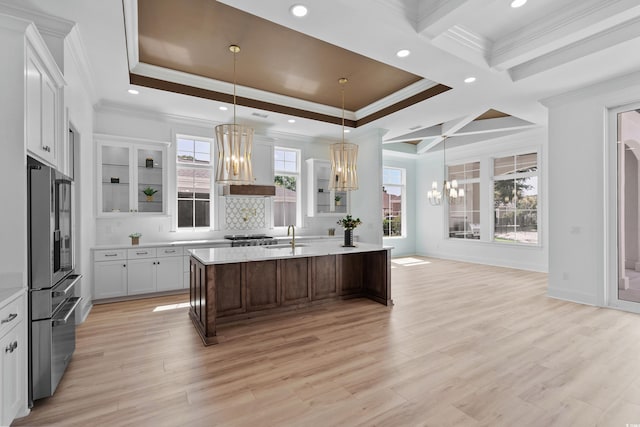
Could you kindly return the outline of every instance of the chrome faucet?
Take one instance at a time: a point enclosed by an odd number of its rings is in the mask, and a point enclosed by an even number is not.
[[[295,249],[295,226],[293,225],[289,225],[287,231],[287,236],[292,235],[291,245],[292,249]]]

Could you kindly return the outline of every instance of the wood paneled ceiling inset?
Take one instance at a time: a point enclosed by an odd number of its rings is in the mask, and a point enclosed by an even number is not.
[[[490,119],[501,118],[506,117],[510,117],[510,115],[499,111],[498,110],[490,109],[476,118],[475,117],[474,121]]]
[[[356,111],[421,80],[420,76],[399,69],[303,34],[212,0],[138,0],[138,33],[140,62],[226,82],[233,81],[233,55],[229,53],[228,46],[235,43],[242,48],[237,57],[236,77],[239,85],[326,105],[341,108],[341,88],[336,81],[342,76],[350,80],[345,92],[345,109]]]

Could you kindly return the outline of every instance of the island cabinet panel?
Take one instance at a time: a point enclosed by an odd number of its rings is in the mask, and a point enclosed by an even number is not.
[[[388,251],[382,251],[378,252],[370,252],[362,254],[365,267],[363,270],[363,285],[366,296],[379,302],[386,305],[390,305],[390,278],[388,274],[390,271],[390,260],[388,255]]]
[[[338,256],[338,262],[340,275],[339,282],[339,294],[344,295],[357,294],[362,293],[363,287],[363,270],[365,266],[362,252],[353,254],[342,255]]]
[[[285,305],[306,303],[311,299],[309,258],[292,258],[279,260],[281,276],[282,296],[282,304]]]
[[[215,270],[212,274],[208,274],[208,278],[214,280],[214,288],[216,296],[216,308],[217,316],[220,317],[247,312],[245,303],[246,299],[246,287],[243,283],[243,276],[242,271],[244,264],[238,263],[232,263],[230,264],[219,264],[209,267]]]
[[[281,295],[278,277],[277,260],[271,261],[259,261],[246,263],[246,270],[247,304],[247,311],[253,311],[262,310],[279,306],[281,301],[280,296]]]
[[[320,256],[311,258],[312,268],[312,275],[313,279],[312,284],[312,299],[317,300],[337,296],[338,293],[336,277],[336,255],[330,255],[328,256]]]
[[[190,268],[190,304],[191,306],[190,315],[199,333],[207,344],[211,344],[215,343],[216,325],[215,289],[213,286],[213,278],[207,275],[207,267],[198,261],[191,259]]]

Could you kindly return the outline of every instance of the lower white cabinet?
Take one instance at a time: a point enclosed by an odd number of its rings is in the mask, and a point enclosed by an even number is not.
[[[95,300],[184,289],[183,254],[183,247],[140,247],[142,248],[128,249],[100,250],[94,251],[94,296]]]
[[[26,368],[27,348],[24,315],[26,311],[25,295],[20,295],[17,300],[12,301],[0,308],[3,328],[0,334],[0,382],[1,386],[0,409],[0,425],[10,425],[13,421],[26,407]]]

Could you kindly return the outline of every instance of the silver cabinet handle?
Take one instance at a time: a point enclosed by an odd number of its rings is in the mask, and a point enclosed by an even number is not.
[[[148,252],[136,252],[137,255],[143,255],[148,254]]]
[[[16,318],[17,318],[18,314],[16,313],[11,313],[6,319],[2,319],[2,320],[0,323],[3,324],[8,323],[12,321]]]
[[[106,257],[114,257],[119,255],[116,253],[112,254],[107,254],[103,255]]]
[[[13,351],[17,348],[18,344],[17,341],[15,341],[9,345],[5,348],[5,353],[13,353]]]
[[[174,253],[177,251],[173,250],[165,250],[165,253]]]

